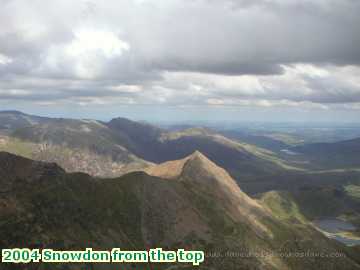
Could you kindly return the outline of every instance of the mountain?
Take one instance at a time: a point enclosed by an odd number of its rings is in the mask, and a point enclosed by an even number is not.
[[[292,151],[299,153],[305,156],[311,162],[315,163],[318,167],[331,169],[352,168],[360,168],[360,137],[355,139],[349,140],[332,143],[322,143],[308,144],[291,148]]]
[[[286,171],[278,174],[254,177],[250,179],[250,181],[240,179],[239,183],[245,193],[252,195],[272,190],[284,190],[292,192],[303,188],[312,187],[321,187],[328,186],[341,187],[345,185],[353,184],[357,185],[360,184],[360,171],[356,170],[332,170],[326,171],[302,171],[298,172],[294,171]]]
[[[150,167],[148,173],[134,172],[115,179],[97,179],[82,173],[69,174],[55,164],[34,161],[0,151],[0,247],[19,247],[65,249],[82,249],[89,247],[103,250],[119,247],[125,250],[140,250],[157,247],[173,250],[184,247],[193,250],[204,250],[208,256],[198,269],[359,269],[360,256],[354,248],[346,247],[324,236],[309,224],[292,219],[286,220],[277,216],[268,206],[247,196],[229,175],[198,151],[184,159]],[[278,252],[309,252],[327,254],[342,253],[343,256],[335,258],[280,256]],[[150,268],[163,269],[193,269],[188,265],[130,265],[125,265],[123,269],[146,269]],[[114,269],[114,265],[108,264],[81,265],[56,265],[57,269]],[[40,264],[36,269],[48,269],[46,265]],[[1,269],[12,269],[10,265],[3,264]],[[272,254],[272,256],[257,256],[248,254]]]
[[[284,138],[280,138],[280,134],[262,134],[259,132],[261,134],[252,134],[249,132],[244,132],[236,130],[224,130],[219,132],[229,138],[234,140],[239,141],[258,146],[259,147],[270,150],[271,151],[278,152],[291,146],[288,138],[287,137],[288,141],[287,142]],[[283,137],[285,136],[284,134]]]
[[[22,128],[32,126],[37,124],[44,123],[50,120],[50,118],[42,117],[31,115],[25,114],[21,112],[17,111],[0,111],[0,134],[7,134],[19,128]]]
[[[283,134],[252,135],[238,131],[219,132],[206,128],[194,127],[170,131],[142,122],[138,122],[123,118],[115,118],[108,122],[86,119],[82,120],[58,118],[48,118],[35,116],[13,111],[0,112],[0,150],[7,151],[34,159],[57,163],[70,172],[79,171],[102,177],[113,177],[149,166],[153,163],[160,163],[170,160],[182,159],[197,150],[203,153],[218,165],[226,169],[237,181],[248,182],[255,178],[274,176],[281,174],[301,173],[302,171],[313,170],[352,169],[359,168],[360,140],[356,139],[334,143],[322,143],[294,146],[294,138],[287,137]]]
[[[220,203],[222,207],[225,207],[231,217],[235,220],[237,220],[250,223],[257,232],[267,232],[266,228],[257,218],[258,216],[262,218],[268,216],[262,206],[242,192],[237,184],[225,170],[219,167],[198,151],[196,151],[191,155],[181,160],[166,162],[162,164],[149,167],[145,170],[150,175],[171,180],[171,179],[175,179],[186,182],[194,186],[194,190],[198,190],[202,195],[206,194],[210,195],[215,203]]]
[[[266,175],[289,169],[296,169],[277,157],[273,152],[256,146],[231,140],[213,131],[202,128],[192,128],[184,130],[171,132],[145,123],[132,121],[124,118],[115,118],[108,122],[103,122],[95,120],[86,120],[41,118],[41,120],[35,120],[24,122],[18,121],[7,129],[7,134],[0,137],[0,150],[8,151],[34,159],[52,162],[56,162],[70,172],[81,171],[95,176],[110,177],[118,176],[131,171],[143,168],[153,163],[160,163],[170,160],[182,159],[197,150],[202,152],[218,165],[223,167],[236,179],[258,175]],[[21,119],[32,119],[31,116],[19,113],[12,116],[11,112],[0,113],[3,117],[4,122],[8,123],[19,114]]]
[[[92,120],[81,120],[58,118],[45,118],[28,115],[17,112],[0,112],[0,123],[7,123],[6,133],[0,134],[0,150],[7,151],[30,158],[50,162],[55,162],[59,164],[69,172],[74,172],[78,171],[88,173],[94,176],[111,177],[118,176],[128,172],[140,169],[152,164],[134,155],[123,146],[116,141],[126,142],[126,138],[121,137],[121,135],[113,132],[105,125],[98,121]]]
[[[297,169],[290,166],[284,161],[280,159],[272,152],[256,146],[231,140],[224,136],[211,130],[203,128],[193,128],[172,132],[164,130],[148,125],[121,118],[117,118],[112,120],[107,124],[112,130],[121,134],[126,133],[131,142],[128,146],[130,151],[136,155],[150,162],[159,163],[171,160],[181,159],[189,155],[195,151],[199,151],[203,153],[218,165],[225,168],[234,178],[272,173],[282,171],[286,169]]]

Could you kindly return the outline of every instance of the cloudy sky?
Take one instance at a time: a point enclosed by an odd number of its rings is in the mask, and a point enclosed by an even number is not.
[[[96,1],[92,0],[54,0],[50,1],[0,0],[0,110],[14,109],[36,114],[71,117],[91,117],[106,119],[119,115],[144,120],[190,120],[339,121],[360,121],[360,0],[125,0]]]

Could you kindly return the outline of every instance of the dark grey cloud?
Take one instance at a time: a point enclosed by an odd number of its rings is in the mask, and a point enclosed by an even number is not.
[[[163,1],[149,0],[119,1],[39,1],[14,0],[1,2],[0,21],[0,100],[45,101],[91,99],[115,100],[127,97],[131,102],[149,104],[207,104],[208,100],[219,103],[231,100],[257,100],[323,103],[360,103],[360,84],[359,80],[360,58],[360,1],[348,0],[320,0],[316,1],[266,0],[196,0],[192,1],[176,0]],[[114,91],[119,85],[121,89],[138,87],[138,91]]]
[[[11,18],[12,24],[29,21],[36,21],[28,27],[34,27],[33,31],[44,31],[35,28],[42,24],[48,28],[45,33],[36,37],[27,37],[26,27],[12,27],[15,31],[0,35],[0,52],[15,58],[27,66],[27,62],[32,62],[31,68],[35,64],[41,65],[42,58],[38,56],[44,54],[51,46],[68,42],[72,39],[76,24],[81,25],[83,21],[92,27],[98,23],[103,28],[110,28],[121,35],[133,48],[128,52],[131,59],[118,61],[116,67],[125,73],[124,66],[130,66],[129,76],[139,74],[133,67],[140,69],[146,67],[146,71],[156,70],[191,71],[225,74],[276,74],[281,72],[280,64],[295,63],[332,63],[342,65],[360,63],[360,28],[356,26],[360,24],[360,3],[356,1],[304,1],[300,2],[290,1],[187,1],[171,1],[167,3],[145,1],[141,4],[114,1],[110,3],[86,2],[72,6],[70,1],[59,5],[57,12],[61,15],[54,19],[46,15],[49,5],[42,7],[38,2],[32,6],[29,18]],[[17,1],[17,5],[6,4],[3,12],[16,12],[15,7],[31,6],[24,1]],[[35,20],[31,16],[41,17]],[[64,69],[70,64],[64,63]]]
[[[236,60],[232,61],[223,61],[219,63],[214,63],[210,64],[206,62],[184,61],[178,59],[174,60],[169,60],[158,63],[155,63],[156,68],[160,70],[175,71],[180,71],[199,72],[206,73],[219,74],[233,76],[241,74],[271,75],[276,74],[281,74],[283,71],[282,67],[278,64],[264,63],[258,63],[244,62],[240,63]]]

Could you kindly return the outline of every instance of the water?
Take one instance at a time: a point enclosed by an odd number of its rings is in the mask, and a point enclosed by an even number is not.
[[[328,219],[323,219],[315,220],[314,223],[317,226],[321,229],[327,232],[332,233],[336,233],[344,231],[353,231],[356,229],[351,223],[341,220],[333,218],[326,218]]]
[[[288,155],[299,155],[299,153],[292,151],[288,149],[284,149],[280,150],[280,151]]]
[[[350,223],[345,221],[334,218],[327,218],[325,219],[320,219],[316,220],[313,222],[317,227],[326,232],[331,234],[340,233],[346,231],[352,231],[356,230],[356,227]],[[345,236],[335,235],[329,235],[328,237],[336,240],[350,246],[351,245],[360,245],[360,239],[352,239]]]
[[[358,239],[353,239],[342,236],[336,235],[328,237],[336,240],[348,246],[360,245],[360,240]]]

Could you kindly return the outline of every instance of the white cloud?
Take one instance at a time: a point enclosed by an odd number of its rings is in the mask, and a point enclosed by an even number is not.
[[[11,63],[14,61],[9,57],[7,57],[7,56],[0,53],[0,65],[6,65]]]
[[[116,92],[131,93],[137,93],[143,91],[143,87],[139,85],[127,85],[119,84],[121,85],[117,85],[108,87],[108,89]]]
[[[77,59],[80,58],[80,59],[87,58],[92,54],[101,54],[108,58],[110,58],[122,55],[124,51],[128,51],[130,49],[130,45],[127,42],[123,41],[112,32],[110,31],[89,30],[79,30],[74,33],[75,37],[73,41],[65,48],[66,52],[71,56]]]
[[[114,32],[93,29],[82,30],[75,30],[73,39],[69,43],[61,44],[56,44],[48,48],[44,53],[44,59],[37,73],[41,73],[45,72],[59,76],[65,75],[65,76],[92,80],[102,76],[106,71],[108,64],[115,59],[122,56],[126,52],[130,50],[130,44],[120,39]]]
[[[32,94],[32,92],[27,90],[19,89],[13,89],[1,90],[0,88],[0,95],[3,94],[3,95],[14,96],[28,96]]]
[[[330,72],[324,68],[319,67],[309,64],[297,64],[293,69],[295,73],[308,76],[314,78],[318,78],[316,77],[323,78],[328,77],[330,74]],[[284,66],[284,68],[288,73],[290,70],[290,68]]]

